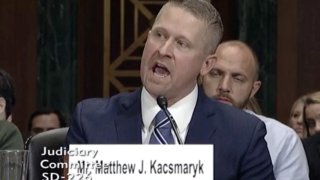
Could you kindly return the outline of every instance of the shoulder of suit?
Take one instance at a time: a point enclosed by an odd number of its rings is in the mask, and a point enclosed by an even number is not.
[[[304,144],[315,144],[320,145],[320,133],[316,134],[305,139],[303,141]]]
[[[121,105],[121,104],[125,105],[129,105],[139,99],[140,101],[140,94],[141,90],[139,89],[135,90],[137,91],[127,93],[129,92],[120,93],[110,97],[100,98],[91,98],[85,99],[79,102],[78,105],[87,107],[89,106],[94,108],[95,107],[105,107],[110,105],[114,106],[115,105]]]

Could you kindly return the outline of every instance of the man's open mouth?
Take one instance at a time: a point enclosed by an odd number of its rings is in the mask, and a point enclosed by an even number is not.
[[[155,75],[159,76],[160,77],[165,77],[169,75],[170,73],[168,69],[165,65],[158,63],[156,63],[153,67],[152,69]]]

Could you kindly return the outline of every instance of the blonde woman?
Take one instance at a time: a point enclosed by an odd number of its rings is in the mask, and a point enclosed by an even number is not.
[[[289,126],[293,128],[301,139],[303,139],[307,137],[307,133],[305,125],[303,119],[303,110],[305,99],[307,97],[303,96],[299,98],[298,98],[294,103],[291,109],[290,114],[289,122]]]
[[[303,140],[303,142],[308,161],[308,162],[310,173],[309,172],[310,180],[319,180],[320,178],[320,170],[319,172],[320,166],[320,119],[320,91],[318,91],[311,94],[307,95],[305,102],[304,111],[303,115],[306,126],[307,132],[310,137]]]

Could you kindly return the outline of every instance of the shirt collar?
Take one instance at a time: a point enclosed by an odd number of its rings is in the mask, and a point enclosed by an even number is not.
[[[178,128],[180,132],[181,133],[187,130],[188,125],[191,120],[192,115],[197,101],[198,93],[198,86],[196,85],[194,89],[186,96],[168,108],[168,110],[176,121]],[[156,99],[149,94],[145,88],[142,89],[141,100],[142,118],[144,126],[146,130],[150,130],[150,126],[155,115],[160,111],[160,107],[157,104]]]

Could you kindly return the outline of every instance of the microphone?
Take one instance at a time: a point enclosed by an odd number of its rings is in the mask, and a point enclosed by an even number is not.
[[[164,96],[161,95],[157,97],[157,103],[162,110],[164,111],[170,122],[173,129],[175,135],[179,144],[183,144],[183,143],[179,134],[178,131],[177,125],[174,119],[170,113],[169,112],[167,108],[167,100],[165,96]]]

